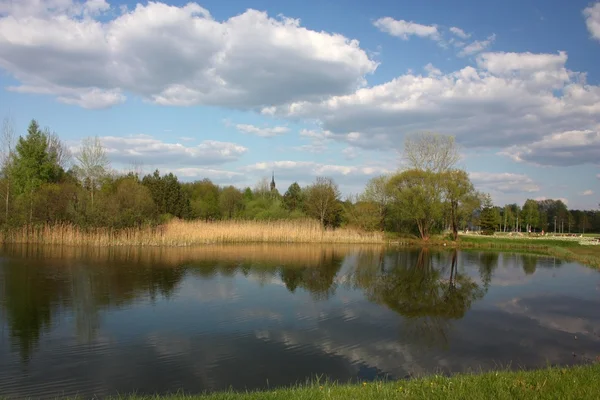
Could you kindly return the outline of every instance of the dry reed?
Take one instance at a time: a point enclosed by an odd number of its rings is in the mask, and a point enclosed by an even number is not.
[[[342,243],[350,244],[363,243],[367,244],[384,243],[384,235],[380,232],[362,232],[345,228],[335,229],[323,229],[317,221],[310,220],[296,221],[274,221],[270,222],[250,221],[224,221],[214,222],[174,220],[166,224],[156,227],[131,228],[123,229],[103,228],[83,229],[71,224],[32,226],[10,229],[0,233],[0,242],[4,243],[64,245],[121,246],[191,246],[208,244],[245,243]]]

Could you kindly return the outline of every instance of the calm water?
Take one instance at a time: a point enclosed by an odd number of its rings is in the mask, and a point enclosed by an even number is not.
[[[431,372],[455,372],[509,365],[525,367],[577,363],[600,356],[600,272],[552,258],[521,255],[474,252],[394,251],[371,247],[265,246],[214,247],[202,249],[102,249],[20,247],[6,248],[0,254],[0,397],[54,397],[58,395],[102,396],[119,393],[161,393],[177,391],[198,392],[230,388],[249,389],[293,384],[321,374],[337,380],[371,380],[379,377],[400,378]]]

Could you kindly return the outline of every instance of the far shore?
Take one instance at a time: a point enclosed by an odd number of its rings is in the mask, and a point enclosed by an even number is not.
[[[323,229],[317,220],[254,221],[222,221],[214,222],[174,220],[163,225],[152,227],[118,229],[108,228],[83,229],[71,224],[57,225],[46,225],[5,229],[0,232],[0,242],[4,244],[30,244],[105,247],[122,246],[145,246],[190,247],[214,244],[340,244],[351,245],[360,244],[407,247],[435,247],[505,251],[525,251],[579,262],[588,266],[600,269],[600,243],[595,235],[582,235],[556,236],[549,234],[544,236],[523,234],[519,235],[509,235],[500,233],[493,236],[470,234],[460,234],[458,240],[454,241],[449,236],[437,235],[425,241],[415,237],[394,235],[383,232],[364,232],[349,228]]]

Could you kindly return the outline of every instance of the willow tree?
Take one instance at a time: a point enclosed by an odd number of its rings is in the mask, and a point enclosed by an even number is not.
[[[391,177],[388,186],[391,198],[391,204],[399,218],[406,221],[413,221],[416,225],[420,235],[423,240],[429,240],[432,229],[441,219],[443,215],[443,204],[442,193],[439,189],[441,185],[440,180],[440,174],[428,171],[412,169],[400,173]]]

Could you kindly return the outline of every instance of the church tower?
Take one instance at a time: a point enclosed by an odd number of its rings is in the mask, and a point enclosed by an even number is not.
[[[270,186],[271,192],[275,191],[276,186],[274,178],[274,172],[273,170],[272,180],[270,184]]]

